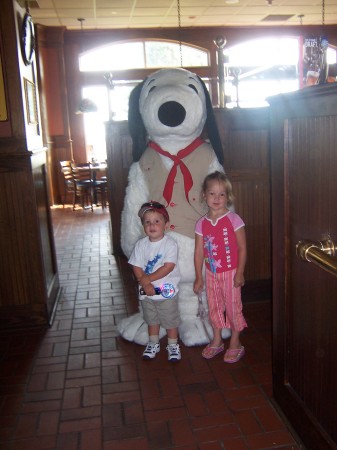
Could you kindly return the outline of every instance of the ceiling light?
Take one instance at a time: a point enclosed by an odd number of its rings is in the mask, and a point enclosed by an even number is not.
[[[80,114],[93,112],[97,112],[97,107],[95,103],[90,99],[86,98],[82,99],[81,99],[80,103],[79,103],[77,111],[76,110],[75,114]]]
[[[225,3],[228,4],[234,4],[239,3],[239,0],[225,0]]]

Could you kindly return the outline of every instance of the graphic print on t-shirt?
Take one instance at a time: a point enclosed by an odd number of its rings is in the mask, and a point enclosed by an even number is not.
[[[204,246],[207,251],[207,255],[206,261],[209,263],[211,272],[216,274],[216,268],[221,268],[221,260],[215,260],[214,256],[217,256],[217,252],[218,246],[213,243],[215,237],[210,235],[206,235],[208,236],[204,236]]]
[[[151,274],[152,273],[154,268],[156,264],[162,257],[162,255],[161,254],[157,254],[153,259],[148,261],[145,268],[144,272],[147,274]]]
[[[226,260],[227,268],[230,269],[232,268],[231,259],[231,255],[229,243],[228,232],[228,230],[226,226],[223,230],[224,244],[225,248]]]
[[[218,273],[235,269],[238,263],[238,247],[236,233],[239,229],[245,225],[240,216],[230,211],[223,216],[217,219],[214,224],[207,216],[203,216],[196,224],[195,231],[197,235],[202,236],[203,240],[203,247],[204,259],[207,269],[213,273]]]

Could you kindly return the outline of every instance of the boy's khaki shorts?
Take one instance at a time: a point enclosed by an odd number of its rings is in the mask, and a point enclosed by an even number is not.
[[[141,301],[143,313],[144,321],[149,325],[156,325],[160,324],[164,329],[170,329],[177,328],[181,322],[179,314],[178,305],[178,294],[175,297],[162,300],[152,300],[151,298],[147,297]]]

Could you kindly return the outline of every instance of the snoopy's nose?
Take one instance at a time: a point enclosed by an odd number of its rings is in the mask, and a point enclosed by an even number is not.
[[[175,101],[170,101],[163,103],[160,107],[158,111],[158,117],[161,123],[167,126],[171,127],[175,127],[180,125],[185,119],[186,115],[186,111],[184,107],[179,103]]]

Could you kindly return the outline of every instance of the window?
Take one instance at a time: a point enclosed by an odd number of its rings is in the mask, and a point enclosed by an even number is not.
[[[224,50],[225,56],[228,61],[225,66],[226,79],[225,88],[225,92],[227,96],[226,106],[255,107],[267,105],[266,98],[280,93],[289,92],[299,89],[298,63],[299,61],[299,42],[297,38],[279,38],[275,39],[262,39],[250,41]]]
[[[84,125],[87,160],[106,161],[105,123],[109,118],[109,112],[106,86],[91,86],[89,87],[84,87],[82,91],[82,98],[87,98],[93,101],[97,107],[97,112],[84,113],[83,115]]]
[[[226,78],[225,83],[226,107],[259,107],[268,105],[266,98],[278,94],[295,91],[301,87],[300,58],[300,46],[301,42],[299,38],[270,38],[253,40],[224,50],[226,62],[225,67]],[[336,50],[329,46],[327,54],[329,64],[336,63]]]
[[[181,66],[181,57],[185,67],[205,66],[209,66],[209,56],[207,51],[196,47],[185,45],[181,45],[181,56],[179,43],[163,41],[143,41],[141,42],[131,42],[107,45],[84,53],[80,56],[79,63],[80,71],[106,71],[123,70],[141,68],[148,68],[177,67]]]
[[[207,51],[193,46],[182,45],[180,50],[180,44],[175,42],[145,40],[141,42],[132,42],[113,44],[97,48],[82,54],[79,59],[79,67],[82,72],[105,72],[142,68],[155,69],[166,67],[181,67],[181,58],[185,67],[209,66],[209,56]],[[104,122],[112,118],[116,120],[127,120],[129,95],[131,91],[140,80],[114,80],[114,88],[109,90],[102,75],[102,85],[84,86],[82,90],[82,98],[87,98],[93,101],[97,107],[97,112],[83,114],[84,119],[85,138],[87,153],[87,158],[102,161],[106,159],[105,127]]]

